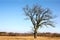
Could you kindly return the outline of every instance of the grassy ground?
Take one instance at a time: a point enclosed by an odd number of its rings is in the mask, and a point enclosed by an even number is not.
[[[60,40],[60,37],[37,37],[37,39],[33,39],[35,38],[32,36],[0,36],[0,40]]]

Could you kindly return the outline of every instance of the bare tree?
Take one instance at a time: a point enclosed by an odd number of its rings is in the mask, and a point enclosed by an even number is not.
[[[43,25],[47,26],[51,26],[54,27],[53,22],[51,19],[53,19],[52,13],[51,13],[50,9],[45,8],[47,9],[45,9],[40,6],[36,5],[32,6],[34,7],[25,6],[27,7],[23,8],[24,10],[24,12],[26,15],[31,21],[33,25],[34,31],[34,38],[37,38],[37,31],[39,27],[43,27]]]

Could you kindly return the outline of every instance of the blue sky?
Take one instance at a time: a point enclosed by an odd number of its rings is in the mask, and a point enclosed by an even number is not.
[[[27,5],[31,6],[32,8],[33,4],[36,4],[37,2],[44,8],[50,8],[51,9],[53,14],[56,15],[58,15],[56,16],[58,17],[53,20],[57,23],[55,25],[56,27],[55,28],[49,27],[50,28],[42,27],[41,29],[39,28],[38,32],[50,32],[55,33],[53,32],[57,33],[55,32],[60,33],[60,21],[59,23],[60,19],[60,0],[39,0],[41,1],[37,0],[39,1],[35,0],[0,0],[0,31],[11,32],[15,32],[24,33],[29,32],[27,33],[32,32],[32,25],[30,21],[31,20],[25,20],[23,19],[27,17],[23,15],[25,14],[24,13],[23,8]]]

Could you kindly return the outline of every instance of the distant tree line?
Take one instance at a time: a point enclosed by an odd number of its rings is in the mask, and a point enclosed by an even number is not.
[[[0,32],[0,36],[33,36],[33,33],[18,33],[8,32],[10,33],[4,32]],[[42,36],[47,37],[60,37],[60,34],[56,33],[52,33],[46,32],[48,33],[38,33],[37,37],[38,36]]]

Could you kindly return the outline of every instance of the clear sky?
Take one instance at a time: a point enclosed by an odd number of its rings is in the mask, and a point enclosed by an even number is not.
[[[53,32],[57,33],[55,32],[60,33],[60,21],[59,23],[60,19],[60,0],[39,0],[41,1],[37,0],[39,1],[35,0],[0,0],[0,31],[3,32],[1,31],[6,32],[15,32],[24,33],[29,32],[27,33],[32,32],[32,25],[30,21],[26,20],[23,19],[27,17],[24,16],[24,12],[23,9],[26,5],[30,5],[28,6],[32,7],[34,3],[35,5],[37,2],[44,8],[50,8],[51,9],[53,14],[57,15],[57,18],[53,20],[57,23],[55,25],[56,27],[55,28],[49,27],[50,28],[42,27],[41,29],[39,28],[38,32],[51,32],[55,33]]]

